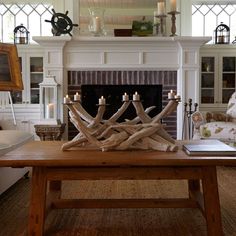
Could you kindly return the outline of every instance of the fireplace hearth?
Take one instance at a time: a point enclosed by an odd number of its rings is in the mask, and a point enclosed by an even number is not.
[[[137,88],[137,84],[144,87],[146,86],[147,91],[145,92],[150,93],[149,86],[160,87],[161,105],[160,103],[157,112],[161,112],[159,111],[168,103],[167,96],[168,92],[172,89],[172,90],[176,91],[177,87],[177,71],[139,71],[135,70],[131,71],[94,71],[88,70],[90,71],[68,71],[68,93],[71,98],[77,92],[82,93],[81,88],[85,85],[104,85],[104,87],[111,85],[111,87],[115,85],[120,86],[124,85],[124,90],[128,88],[132,88],[132,85]],[[177,132],[177,126],[176,122],[177,118],[176,112],[175,112],[161,121],[166,125],[167,132],[174,138],[176,138]],[[79,132],[68,119],[68,139],[71,140]],[[158,106],[158,102],[156,102],[155,106]],[[144,90],[141,92],[144,93]]]

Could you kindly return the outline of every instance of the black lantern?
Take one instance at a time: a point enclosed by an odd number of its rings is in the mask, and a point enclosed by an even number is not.
[[[221,24],[216,27],[215,34],[215,43],[218,44],[229,44],[230,40],[230,29],[227,25],[223,24],[223,22],[221,22]]]
[[[23,25],[23,24],[20,25],[15,27],[14,32],[14,43],[17,44],[28,44],[29,40],[29,32]]]

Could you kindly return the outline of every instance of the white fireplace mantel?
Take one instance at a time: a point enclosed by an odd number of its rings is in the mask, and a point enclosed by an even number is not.
[[[181,95],[183,103],[190,98],[195,102],[199,103],[199,71],[200,67],[199,52],[200,47],[212,39],[209,37],[192,37],[188,36],[180,37],[90,37],[80,36],[76,37],[64,36],[56,36],[52,37],[33,37],[34,40],[43,47],[45,52],[44,71],[48,74],[56,76],[57,81],[61,85],[60,97],[61,101],[67,91],[67,70],[125,70],[164,70],[177,71],[177,93]],[[183,115],[183,106],[179,105],[177,113],[177,138],[181,138],[182,133]],[[61,119],[66,121],[66,116],[63,111],[63,107],[61,107]]]

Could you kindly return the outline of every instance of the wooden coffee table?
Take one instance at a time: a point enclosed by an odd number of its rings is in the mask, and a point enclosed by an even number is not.
[[[209,236],[223,236],[217,180],[216,166],[225,165],[236,165],[236,157],[203,157],[197,156],[193,157],[187,156],[181,149],[177,152],[137,151],[126,151],[104,152],[93,150],[74,150],[62,152],[61,149],[62,142],[57,141],[41,142],[34,141],[8,153],[0,158],[0,166],[23,167],[29,166],[33,167],[32,178],[32,190],[30,204],[28,235],[42,236],[44,231],[44,224],[46,216],[51,208],[181,208],[199,208],[205,217],[207,224],[207,231]],[[148,180],[171,179],[188,179],[189,194],[189,198],[167,199],[61,199],[61,180],[114,180],[116,179],[123,180]],[[202,192],[200,189],[200,180],[202,183]],[[47,185],[49,182],[49,190],[47,193]]]

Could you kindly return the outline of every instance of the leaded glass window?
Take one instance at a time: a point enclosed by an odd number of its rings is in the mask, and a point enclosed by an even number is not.
[[[14,35],[13,31],[16,26],[23,24],[27,28],[30,33],[30,41],[32,41],[32,36],[45,36],[52,35],[51,30],[51,25],[45,22],[45,19],[51,19],[52,13],[51,14],[52,4],[42,4],[44,3],[36,4],[8,4],[0,3],[0,42],[14,42]]]
[[[218,25],[222,22],[230,27],[231,36],[230,41],[231,42],[233,41],[236,35],[236,4],[232,4],[228,3],[230,4],[193,4],[192,7],[192,35],[195,36],[213,36],[214,31]]]

